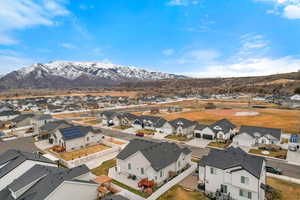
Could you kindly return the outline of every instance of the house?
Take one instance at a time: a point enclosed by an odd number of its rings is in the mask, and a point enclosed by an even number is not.
[[[248,154],[239,148],[232,147],[222,150],[212,149],[208,155],[203,157],[199,162],[199,182],[203,184],[205,189],[205,192],[209,195],[226,199],[241,199],[264,200],[265,196],[265,192],[263,188],[265,188],[265,181],[266,177],[265,166],[265,162],[264,158]]]
[[[216,136],[215,133],[210,126],[199,124],[197,122],[197,124],[194,130],[194,137],[199,138],[208,139],[206,140],[211,140],[215,139]]]
[[[175,135],[186,136],[188,138],[189,138],[193,137],[194,133],[194,128],[196,127],[197,123],[193,122],[195,121],[188,120],[184,118],[178,118],[169,122],[173,128],[174,129],[174,133]]]
[[[299,101],[300,101],[300,94],[296,94],[292,96],[291,95],[290,100]]]
[[[222,119],[222,120],[217,121],[214,123],[210,125],[211,131],[212,129],[215,134],[215,136],[218,140],[222,140],[224,141],[228,140],[233,136],[235,135],[236,131],[236,126],[230,122],[230,121],[226,119]]]
[[[135,119],[132,126],[136,128],[137,129],[143,129],[154,130],[160,133],[169,134],[173,133],[173,129],[171,125],[168,121],[161,117],[144,115],[142,115],[138,117]]]
[[[4,111],[0,112],[0,121],[8,121],[17,117],[20,113],[21,112],[15,111]]]
[[[117,112],[109,111],[106,111],[99,113],[97,116],[98,119],[102,120],[102,125],[105,126],[122,126],[120,125],[127,126],[131,126],[134,121],[137,117],[136,115],[130,113],[124,112]]]
[[[0,155],[0,191],[10,184],[28,170],[35,165],[39,164],[40,165],[51,166],[55,167],[57,165],[48,159],[38,154],[29,153],[20,151],[18,150],[12,149],[7,151]]]
[[[63,128],[58,130],[53,134],[50,137],[49,141],[51,144],[58,145],[64,147],[66,151],[71,151],[77,149],[84,148],[84,147],[92,145],[97,144],[101,141],[102,137],[103,137],[102,132],[100,129],[93,129],[92,127],[88,126],[70,126],[72,127]]]
[[[14,109],[14,107],[12,105],[8,104],[1,104],[0,107],[0,113],[6,111],[13,111]]]
[[[159,185],[166,181],[170,177],[170,173],[178,173],[190,165],[191,159],[191,150],[187,148],[180,148],[177,144],[173,143],[163,142],[159,143],[140,139],[133,139],[117,156],[117,164],[115,168],[117,173],[126,176],[131,175],[136,176],[138,180],[145,179],[152,180]]]
[[[54,134],[58,129],[65,128],[73,126],[72,124],[64,120],[54,120],[56,121],[52,121],[48,122],[42,126],[38,129],[38,133],[39,139],[49,139],[50,137],[50,135]]]
[[[32,119],[32,125],[35,125],[36,128],[40,128],[41,127],[47,123],[53,120],[52,115],[46,114],[43,114],[39,115],[35,115]]]
[[[281,129],[251,126],[241,126],[241,127],[238,133],[233,139],[233,144],[236,145],[249,147],[254,146],[261,144],[273,144],[277,145],[280,144],[281,138]]]
[[[32,120],[35,115],[31,113],[27,114],[22,114],[11,120],[12,124],[16,127],[22,127],[31,126],[32,124]]]
[[[12,182],[5,187],[0,193],[0,199],[13,200],[45,200],[43,199],[52,200],[64,199],[81,200],[95,200],[97,196],[97,192],[98,184],[89,181],[90,176],[88,168],[84,165],[79,166],[71,169],[61,168],[54,167],[52,166],[34,165],[27,171],[23,173]]]

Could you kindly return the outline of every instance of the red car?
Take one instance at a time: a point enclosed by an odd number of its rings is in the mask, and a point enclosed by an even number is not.
[[[136,133],[136,136],[143,137],[144,137],[144,133]]]

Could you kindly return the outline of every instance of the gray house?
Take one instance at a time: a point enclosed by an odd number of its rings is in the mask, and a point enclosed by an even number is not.
[[[143,129],[154,130],[160,133],[170,134],[173,132],[173,128],[169,122],[163,118],[161,117],[145,115],[141,115],[141,116],[134,120],[133,125],[136,129]]]
[[[17,178],[0,192],[0,199],[13,200],[23,200],[27,199],[34,200],[40,200],[44,199],[51,200],[65,199],[80,200],[93,200],[97,198],[97,191],[98,185],[90,181],[89,169],[84,165],[76,167],[71,169],[52,167],[53,166],[34,165],[34,166]]]
[[[31,126],[32,124],[32,120],[35,115],[31,113],[27,114],[22,114],[11,120],[12,124],[16,127],[20,127]]]
[[[281,129],[251,126],[241,126],[241,127],[238,133],[233,139],[233,143],[234,145],[245,146],[249,147],[254,146],[261,144],[276,144],[276,145],[280,144],[282,131]]]

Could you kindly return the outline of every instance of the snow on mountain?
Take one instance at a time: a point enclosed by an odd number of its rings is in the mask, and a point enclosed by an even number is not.
[[[137,67],[115,65],[110,63],[92,62],[72,62],[60,61],[57,61],[44,64],[35,64],[29,67],[24,67],[17,71],[20,77],[21,78],[33,72],[37,72],[37,76],[41,76],[43,74],[53,75],[63,77],[67,79],[72,80],[76,79],[83,75],[87,75],[90,79],[97,78],[102,78],[121,81],[119,80],[154,80],[175,78],[179,78],[180,76],[172,74],[157,72],[136,68]]]
[[[0,79],[0,90],[13,89],[26,89],[59,88],[82,87],[92,87],[116,85],[122,82],[131,81],[162,80],[160,79],[173,79],[186,78],[185,76],[152,71],[130,66],[122,66],[109,63],[95,62],[78,62],[56,61],[43,64],[41,62],[28,67],[24,67],[20,69],[7,74]]]

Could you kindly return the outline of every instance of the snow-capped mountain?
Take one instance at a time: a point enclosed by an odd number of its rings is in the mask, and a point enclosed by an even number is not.
[[[130,66],[122,66],[109,63],[95,62],[76,62],[56,61],[44,64],[38,63],[31,66],[22,68],[16,71],[14,71],[0,78],[0,89],[17,89],[26,88],[24,89],[33,88],[58,88],[81,87],[88,87],[112,85],[127,81],[140,81],[151,80],[172,79],[185,78],[184,76],[159,72],[151,71]]]

